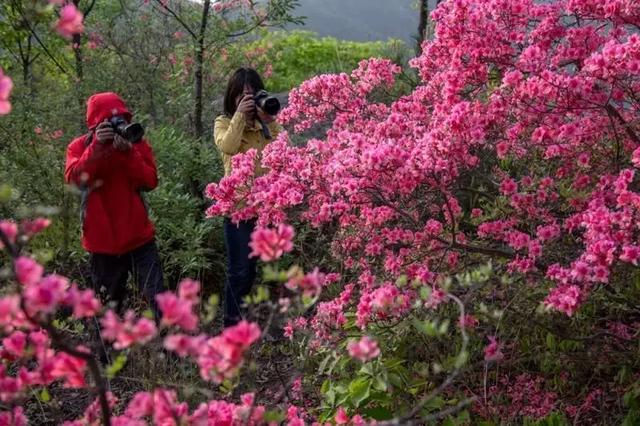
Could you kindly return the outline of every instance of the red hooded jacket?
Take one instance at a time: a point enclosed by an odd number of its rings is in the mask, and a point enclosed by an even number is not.
[[[156,166],[152,150],[146,139],[134,144],[129,152],[118,151],[109,143],[101,144],[96,141],[93,132],[98,124],[115,115],[125,116],[130,122],[132,116],[121,98],[113,92],[94,94],[88,99],[86,119],[88,128],[92,131],[89,136],[85,135],[75,139],[68,145],[67,152],[65,174],[65,182],[75,184],[83,191],[82,214],[82,241],[84,249],[93,253],[120,255],[139,247],[154,238],[154,228],[148,216],[145,204],[140,191],[154,190],[158,182]]]

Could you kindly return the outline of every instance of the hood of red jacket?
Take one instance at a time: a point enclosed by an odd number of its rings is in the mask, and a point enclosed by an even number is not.
[[[96,93],[90,97],[87,102],[87,108],[86,119],[88,128],[91,129],[95,128],[100,123],[116,115],[122,115],[130,122],[132,118],[132,114],[130,113],[121,97],[112,92]]]

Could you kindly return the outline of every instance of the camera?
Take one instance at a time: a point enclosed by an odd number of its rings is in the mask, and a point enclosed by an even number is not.
[[[276,97],[272,96],[265,90],[259,90],[254,96],[254,100],[257,106],[261,109],[267,114],[274,116],[280,111],[281,106],[279,101]]]
[[[142,125],[138,123],[129,123],[122,117],[118,116],[114,116],[109,121],[114,132],[122,137],[132,143],[136,143],[140,142],[144,134],[144,129]]]

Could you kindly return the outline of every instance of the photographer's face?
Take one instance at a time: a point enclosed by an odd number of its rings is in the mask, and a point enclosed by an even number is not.
[[[238,106],[243,98],[248,95],[252,96],[254,95],[254,91],[253,88],[248,85],[245,85],[242,93],[237,96],[236,99],[236,106]]]
[[[130,124],[128,119],[124,116],[120,115],[113,115],[110,120],[111,121],[115,119],[121,120],[127,124],[127,125]]]

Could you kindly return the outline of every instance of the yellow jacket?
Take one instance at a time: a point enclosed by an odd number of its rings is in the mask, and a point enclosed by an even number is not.
[[[254,127],[247,127],[244,113],[236,112],[230,120],[227,115],[218,116],[215,121],[214,130],[214,135],[215,143],[221,153],[226,177],[231,173],[232,165],[232,157],[238,153],[244,153],[251,149],[256,149],[258,153],[256,165],[256,177],[265,173],[265,171],[260,165],[260,160],[261,152],[268,143],[275,139],[281,129],[275,121],[267,124],[272,138],[268,140],[264,137],[260,123],[256,121]]]

